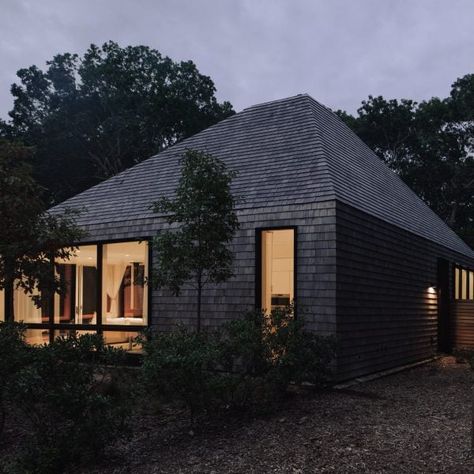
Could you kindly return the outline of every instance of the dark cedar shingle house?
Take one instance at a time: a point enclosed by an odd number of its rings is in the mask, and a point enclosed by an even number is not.
[[[391,171],[336,115],[306,94],[250,107],[71,199],[60,206],[85,208],[78,221],[90,234],[73,260],[61,263],[62,276],[71,284],[67,295],[56,296],[51,314],[35,309],[19,294],[15,301],[17,311],[29,324],[29,337],[33,342],[71,331],[101,330],[107,341],[133,350],[130,340],[144,325],[166,330],[178,321],[195,324],[194,293],[190,289],[177,298],[164,291],[151,291],[140,283],[153,259],[146,242],[163,227],[163,219],[148,210],[151,202],[174,191],[179,175],[179,160],[186,148],[206,151],[223,160],[229,168],[238,171],[232,191],[246,199],[237,209],[241,227],[232,245],[235,252],[235,275],[228,283],[204,290],[203,324],[210,326],[238,316],[251,307],[271,308],[295,301],[305,316],[307,328],[322,334],[336,334],[340,342],[336,376],[342,380],[425,359],[442,350],[474,344],[474,252]]]

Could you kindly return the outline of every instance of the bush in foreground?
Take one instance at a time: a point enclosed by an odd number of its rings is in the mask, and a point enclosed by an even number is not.
[[[335,353],[335,343],[333,338],[319,336],[305,331],[303,321],[294,318],[293,307],[275,310],[270,315],[259,311],[247,313],[242,319],[232,321],[219,330],[212,332],[195,332],[179,326],[175,331],[159,334],[143,342],[144,351],[143,380],[145,388],[170,401],[181,400],[189,410],[193,421],[197,413],[214,412],[223,408],[234,408],[247,409],[260,406],[268,407],[283,397],[291,383],[309,382],[317,386],[323,385],[328,379],[330,363]]]
[[[113,369],[122,361],[123,353],[105,345],[101,336],[88,334],[56,339],[52,344],[33,348],[29,364],[18,372],[12,387],[15,403],[24,415],[27,442],[14,469],[26,472],[42,472],[47,473],[64,472],[67,466],[97,459],[110,442],[124,435],[125,422],[127,414],[126,403],[121,394],[114,390]]]

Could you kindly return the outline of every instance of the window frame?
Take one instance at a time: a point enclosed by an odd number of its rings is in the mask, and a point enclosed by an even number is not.
[[[24,323],[27,329],[49,329],[49,342],[53,343],[56,331],[64,329],[75,330],[90,330],[102,335],[104,331],[131,332],[140,332],[150,326],[151,321],[152,295],[152,291],[147,291],[147,324],[139,325],[102,324],[102,298],[103,276],[103,246],[107,244],[134,242],[145,242],[148,246],[147,259],[148,271],[149,275],[152,267],[152,255],[151,236],[141,237],[115,239],[106,239],[91,241],[82,241],[71,244],[71,247],[92,246],[96,246],[97,258],[97,277],[98,281],[97,290],[97,313],[96,324],[86,324],[54,323],[54,292],[49,298],[49,304],[52,309],[50,312],[48,323]],[[7,294],[11,292],[5,293],[4,304],[4,314],[7,315]],[[54,263],[50,267],[54,272]],[[10,296],[13,298],[13,291]]]
[[[298,289],[297,285],[298,265],[297,253],[298,241],[298,228],[294,225],[289,225],[285,226],[268,226],[255,228],[255,308],[258,312],[262,310],[262,262],[262,233],[266,231],[289,230],[293,230],[293,290],[294,294],[293,299],[294,306],[293,310],[295,319],[297,312],[297,305]]]

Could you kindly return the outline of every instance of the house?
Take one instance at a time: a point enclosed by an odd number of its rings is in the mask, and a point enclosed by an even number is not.
[[[306,94],[255,105],[171,147],[149,159],[66,201],[55,209],[83,208],[78,222],[88,233],[87,241],[82,242],[75,258],[60,263],[61,276],[70,284],[66,295],[56,295],[50,305],[54,310],[36,309],[26,295],[15,295],[16,316],[28,323],[28,339],[36,343],[70,331],[101,331],[108,343],[134,350],[131,342],[136,333],[148,325],[157,330],[167,330],[177,322],[195,325],[195,292],[189,288],[177,298],[166,291],[152,290],[142,283],[152,264],[153,255],[147,242],[164,227],[164,219],[150,212],[150,204],[161,196],[172,196],[180,173],[179,160],[187,148],[205,151],[221,159],[238,174],[233,183],[233,193],[245,199],[237,208],[241,227],[234,240],[235,276],[227,283],[206,288],[203,297],[203,326],[214,326],[231,319],[256,306],[269,309],[296,300],[298,309],[304,314],[307,328],[320,334],[338,335],[337,378],[343,380],[418,361],[457,346],[474,346],[474,252],[377,157],[336,115]]]

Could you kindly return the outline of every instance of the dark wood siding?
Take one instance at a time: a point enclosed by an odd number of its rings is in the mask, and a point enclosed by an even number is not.
[[[438,258],[444,258],[451,262],[467,261],[465,257],[454,252],[364,213],[338,201],[336,209],[337,235],[336,249],[337,271],[336,283],[337,315],[337,331],[340,347],[337,364],[338,368],[338,377],[342,380],[418,361],[434,355],[437,350],[438,307],[436,291],[429,288],[437,285]]]
[[[469,348],[474,349],[474,300],[454,300],[451,304],[452,326],[451,324],[452,332],[452,339],[454,347],[461,348]]]
[[[298,306],[304,314],[307,327],[321,334],[334,334],[336,326],[335,314],[336,258],[336,241],[335,200],[313,204],[244,209],[238,211],[240,228],[231,244],[235,254],[234,275],[228,282],[220,285],[209,285],[203,290],[202,323],[204,327],[214,327],[229,320],[241,317],[245,311],[255,309],[255,280],[256,230],[262,227],[274,227],[297,226],[297,300]],[[168,290],[153,290],[152,295],[150,325],[157,330],[167,330],[178,323],[195,325],[196,311],[196,291],[189,287],[183,289],[179,297],[173,296]],[[89,241],[115,239],[149,237],[156,235],[162,228],[168,228],[161,218],[122,222],[121,226],[116,223],[96,225],[87,228]]]

